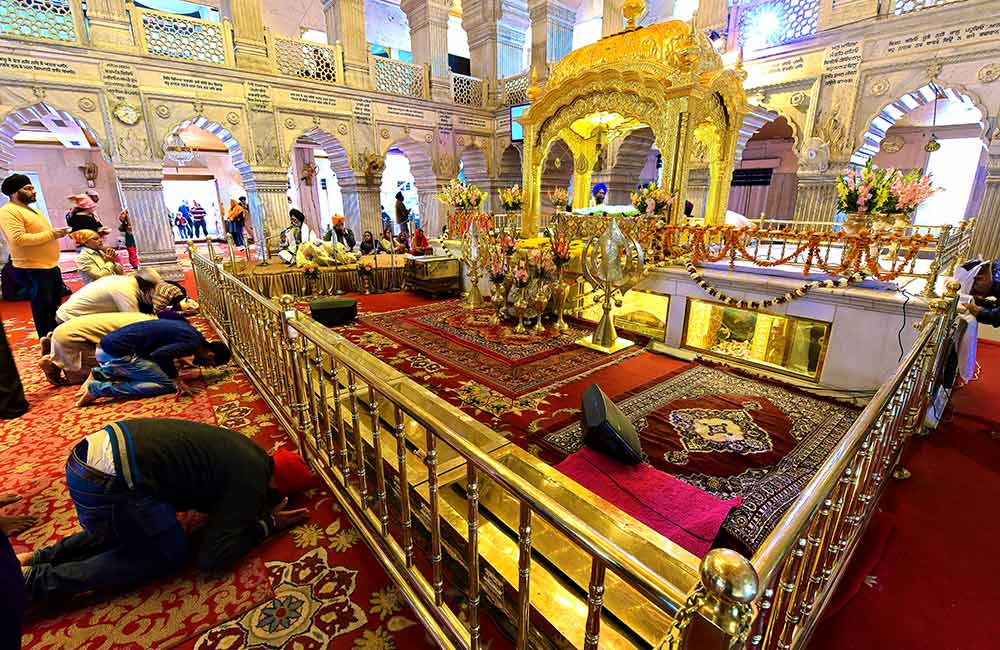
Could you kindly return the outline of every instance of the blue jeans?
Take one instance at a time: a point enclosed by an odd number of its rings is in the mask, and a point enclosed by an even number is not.
[[[52,332],[56,326],[56,312],[60,305],[63,291],[62,272],[58,266],[48,269],[17,269],[28,286],[28,293],[30,300],[32,316],[38,337],[42,337]]]
[[[122,479],[105,474],[85,464],[87,444],[84,440],[71,453],[66,466],[67,487],[75,506],[82,531],[61,540],[54,545],[35,552],[30,570],[25,577],[25,589],[29,601],[41,601],[89,592],[130,588],[156,578],[172,574],[183,567],[188,558],[189,544],[172,506],[140,492],[129,490]]]
[[[95,357],[99,365],[93,372],[96,379],[88,385],[88,390],[94,397],[122,397],[137,398],[150,397],[169,393],[176,389],[173,380],[153,361],[136,356],[131,356],[118,358],[110,356],[98,346]]]
[[[196,238],[199,236],[199,231],[202,232],[202,236],[206,238],[208,237],[206,221],[192,221],[193,237]]]

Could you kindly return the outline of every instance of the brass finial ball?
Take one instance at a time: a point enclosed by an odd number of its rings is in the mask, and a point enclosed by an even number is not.
[[[758,576],[752,564],[738,552],[724,548],[712,549],[703,559],[700,568],[702,583],[710,593],[721,597],[726,600],[748,603],[754,600],[758,592]]]

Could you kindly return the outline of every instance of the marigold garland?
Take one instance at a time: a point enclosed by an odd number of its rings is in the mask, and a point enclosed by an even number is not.
[[[845,287],[865,279],[865,275],[861,273],[855,273],[848,277],[836,280],[828,280],[808,282],[801,287],[790,291],[779,297],[762,301],[752,300],[735,299],[723,293],[710,285],[696,267],[689,262],[686,267],[688,273],[692,280],[707,293],[727,305],[740,308],[755,309],[765,309],[777,305],[784,304],[805,296],[811,290],[817,288],[824,288]]]

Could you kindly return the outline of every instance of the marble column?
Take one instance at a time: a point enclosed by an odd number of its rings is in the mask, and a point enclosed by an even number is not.
[[[529,12],[531,24],[531,65],[537,72],[539,80],[547,78],[549,65],[558,61],[572,50],[572,38],[575,21],[575,10],[554,0],[529,0]]]
[[[985,259],[993,259],[1000,258],[1000,155],[987,159],[984,187],[970,249],[965,257],[970,259],[980,254]]]
[[[523,52],[528,26],[528,14],[510,0],[466,0],[463,5],[462,23],[468,37],[470,52],[471,74],[482,79],[492,80],[516,75],[523,71]]]
[[[343,48],[344,72],[347,85],[356,88],[370,88],[370,79],[368,62],[369,50],[365,27],[364,0],[322,0],[327,32],[327,39],[331,45],[340,43]]]
[[[275,171],[253,171],[253,181],[245,184],[254,230],[258,241],[266,236],[268,254],[278,248],[278,234],[289,226],[288,182],[287,173]]]
[[[319,180],[315,175],[309,182],[302,180],[303,171],[308,164],[315,164],[315,153],[313,147],[297,146],[293,148],[292,163],[294,178],[298,179],[299,199],[299,209],[306,215],[306,222],[313,231],[321,234],[325,228],[324,219],[330,216],[321,214],[318,188]]]
[[[708,192],[710,181],[709,169],[705,167],[689,169],[688,182],[686,200],[691,201],[693,205],[692,216],[704,216],[706,212]]]
[[[92,48],[100,50],[135,51],[137,46],[131,32],[131,27],[124,0],[87,0],[87,29],[89,36],[89,43]]]
[[[351,178],[338,178],[343,200],[344,210],[347,227],[354,231],[359,242],[363,233],[366,229],[378,234],[381,230],[381,175],[368,177],[357,174]]]
[[[258,72],[273,72],[265,38],[265,27],[263,19],[262,0],[223,0],[223,11],[232,17],[232,23],[236,64],[241,69]]]
[[[524,72],[524,49],[527,39],[529,24],[528,14],[522,10],[511,7],[509,11],[505,8],[501,21],[497,26],[497,57],[496,72],[497,78],[504,78],[514,76]]]
[[[438,199],[438,195],[449,183],[451,179],[444,179],[436,178],[431,181],[425,180],[421,186],[418,182],[418,196],[421,219],[421,226],[428,238],[438,236],[442,228],[447,225],[450,208]]]
[[[621,32],[625,24],[625,19],[622,10],[623,0],[603,0],[602,23],[602,36],[607,36]]]
[[[435,101],[452,102],[451,91],[450,70],[448,64],[448,18],[450,3],[442,0],[402,0],[400,6],[407,17],[410,31],[412,55],[414,63],[429,65],[431,77],[431,96]]]
[[[116,167],[115,171],[123,206],[128,209],[135,239],[140,268],[155,268],[165,279],[176,280],[183,279],[184,274],[178,262],[174,237],[173,218],[165,203],[162,180],[164,175],[161,166],[152,164],[142,167]]]
[[[697,11],[695,17],[696,28],[702,32],[715,31],[721,34],[725,31],[728,25],[729,13],[729,0],[700,0],[698,4]]]
[[[837,213],[838,199],[836,188],[837,173],[814,173],[799,171],[798,176],[796,201],[793,221],[797,222],[808,221],[833,221]]]

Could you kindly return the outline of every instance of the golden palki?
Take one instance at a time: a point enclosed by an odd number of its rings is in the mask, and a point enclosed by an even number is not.
[[[623,297],[643,276],[645,269],[645,257],[640,244],[634,239],[625,235],[620,229],[616,218],[612,218],[608,228],[598,237],[592,238],[585,248],[581,259],[584,276],[596,288],[594,302],[603,302],[603,313],[592,336],[577,340],[578,344],[610,354],[633,345],[633,341],[618,337],[611,314],[612,305],[621,307]]]

